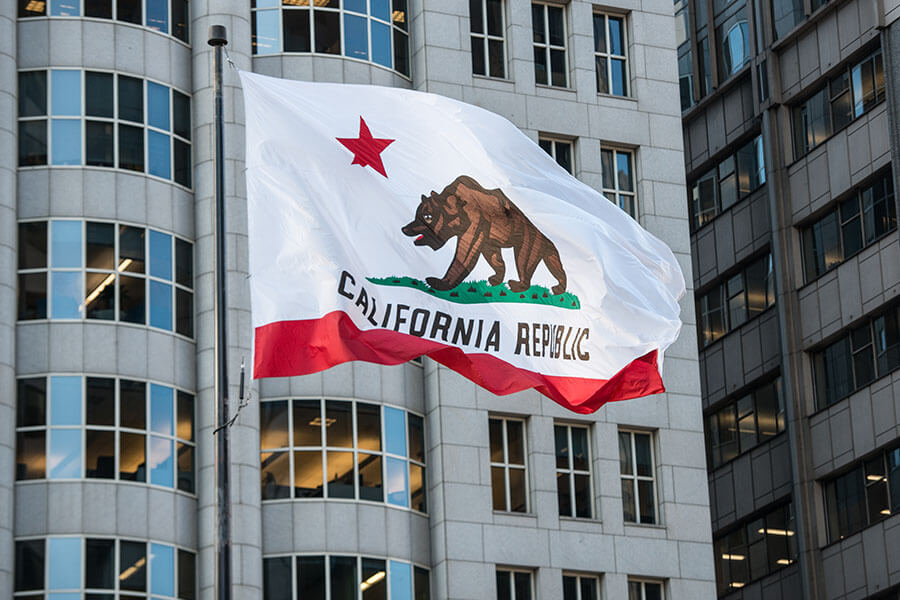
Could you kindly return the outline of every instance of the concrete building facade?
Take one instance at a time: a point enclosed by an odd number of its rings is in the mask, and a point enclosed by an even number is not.
[[[444,94],[507,116],[578,178],[601,191],[673,248],[686,274],[691,272],[672,6],[667,0],[548,3],[521,0],[248,2],[241,0],[20,0],[0,8],[0,186],[0,333],[0,596],[19,598],[214,598],[215,513],[212,55],[205,38],[209,24],[225,24],[235,67],[284,78],[397,86]],[[714,577],[690,276],[681,336],[665,355],[666,394],[610,405],[590,416],[571,414],[533,391],[497,398],[430,360],[389,367],[354,362],[308,377],[259,381],[232,431],[233,569],[236,598],[442,598],[689,599],[713,597]],[[236,71],[225,69],[225,106],[230,396],[236,399],[239,364],[250,355],[242,96]]]
[[[897,303],[900,257],[897,229],[897,41],[900,8],[894,1],[689,1],[676,3],[686,166],[703,397],[718,596],[730,598],[900,598],[900,441],[900,390],[897,386]]]

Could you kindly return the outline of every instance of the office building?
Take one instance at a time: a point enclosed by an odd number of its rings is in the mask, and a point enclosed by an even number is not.
[[[229,55],[237,68],[285,78],[398,86],[446,95],[496,111],[512,120],[578,178],[601,191],[672,247],[687,274],[690,266],[673,10],[670,0],[617,0],[611,3],[463,0],[284,0],[16,0],[0,7],[0,228],[0,596],[18,598],[212,599],[215,579],[213,126],[212,51],[206,42],[210,24],[227,26]],[[683,298],[684,333],[665,355],[666,394],[610,405],[587,417],[568,412],[533,391],[496,398],[430,360],[391,367],[349,363],[310,377],[259,381],[231,431],[234,598],[485,599],[695,599],[713,596],[714,579],[692,294]],[[240,361],[250,357],[242,98],[237,73],[225,68],[225,101],[229,373],[234,413]]]
[[[894,1],[840,0],[683,0],[675,3],[698,335],[718,596],[724,598],[809,599],[900,598],[900,419],[898,290],[900,281],[896,184],[898,147],[897,60],[900,8]]]

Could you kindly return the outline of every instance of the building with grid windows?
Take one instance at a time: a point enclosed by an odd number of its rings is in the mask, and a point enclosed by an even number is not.
[[[683,0],[675,2],[698,337],[718,597],[725,598],[900,598],[900,390],[896,368],[900,367],[898,304],[900,253],[897,230],[898,84],[897,48],[900,41],[900,6],[896,1],[842,0]]]
[[[0,598],[192,600],[214,598],[214,352],[213,99],[208,25],[223,24],[228,28],[230,57],[239,68],[284,78],[397,86],[448,95],[505,115],[572,174],[601,192],[671,246],[689,274],[690,230],[685,193],[673,4],[668,0],[550,1],[508,0],[17,0],[0,6],[0,574]],[[278,600],[561,599],[693,600],[714,597],[714,570],[704,456],[693,295],[683,298],[684,333],[665,356],[666,394],[610,405],[589,416],[570,413],[533,391],[497,398],[428,359],[392,367],[354,363],[308,377],[259,381],[232,430],[233,572],[236,598]],[[225,81],[230,381],[237,383],[240,360],[250,358],[242,99],[237,74],[226,68]],[[789,528],[783,510],[770,527]],[[866,312],[873,328],[885,312]],[[775,397],[759,390],[757,406]]]

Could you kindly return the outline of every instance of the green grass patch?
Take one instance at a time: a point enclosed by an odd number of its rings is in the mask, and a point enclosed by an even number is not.
[[[411,288],[448,301],[463,304],[508,303],[540,304],[575,310],[580,309],[580,302],[577,296],[567,292],[555,295],[545,287],[534,285],[524,292],[516,293],[511,291],[505,282],[495,286],[490,286],[485,280],[464,282],[451,290],[443,291],[435,290],[423,281],[404,276],[395,276],[382,278],[368,277],[368,281],[376,285],[403,287]]]

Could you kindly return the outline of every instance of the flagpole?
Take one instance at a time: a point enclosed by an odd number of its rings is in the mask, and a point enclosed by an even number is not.
[[[231,600],[231,531],[230,514],[231,510],[230,489],[230,439],[227,364],[227,342],[226,329],[227,317],[225,247],[224,156],[223,93],[223,50],[227,42],[226,28],[222,25],[212,25],[209,29],[208,44],[214,48],[215,159],[216,271],[216,300],[215,304],[216,322],[216,344],[215,387],[217,426],[217,450],[216,465],[217,487],[216,584],[218,600]]]

